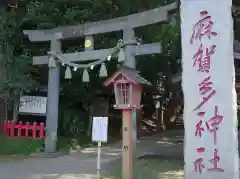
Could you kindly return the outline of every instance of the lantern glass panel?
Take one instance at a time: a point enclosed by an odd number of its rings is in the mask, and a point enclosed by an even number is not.
[[[129,99],[130,95],[129,97],[130,84],[128,83],[119,83],[121,84],[117,84],[117,88],[119,91],[119,104],[129,104]]]

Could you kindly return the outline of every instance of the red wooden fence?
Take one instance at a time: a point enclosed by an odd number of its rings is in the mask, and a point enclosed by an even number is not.
[[[35,121],[33,124],[31,124],[28,122],[25,124],[24,124],[21,122],[17,123],[12,121],[5,120],[3,126],[3,131],[5,136],[14,137],[24,137],[36,139],[43,139],[45,136],[45,128],[44,123],[37,124]]]

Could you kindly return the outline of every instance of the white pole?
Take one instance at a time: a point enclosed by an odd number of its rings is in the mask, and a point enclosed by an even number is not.
[[[101,163],[100,161],[101,157],[100,159],[101,149],[101,142],[98,142],[98,146],[97,157],[97,179],[100,179],[100,165]]]

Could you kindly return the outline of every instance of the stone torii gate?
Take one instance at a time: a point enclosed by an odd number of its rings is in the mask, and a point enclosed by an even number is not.
[[[94,44],[92,35],[97,34],[123,30],[123,41],[128,41],[136,38],[135,37],[134,28],[148,25],[164,21],[168,21],[168,12],[177,9],[177,3],[173,3],[165,6],[127,16],[112,19],[89,23],[82,25],[62,27],[48,30],[23,30],[24,34],[28,36],[31,42],[36,42],[51,41],[51,52],[61,53],[61,40],[72,39],[74,38],[85,37],[85,41],[90,40],[91,44],[85,47],[85,51],[81,52],[61,54],[62,57],[68,62],[84,61],[87,62],[98,59],[102,59],[109,55],[112,49],[108,49],[94,50]],[[59,85],[60,87],[60,64],[55,68],[49,68],[48,87],[47,117],[46,122],[46,128],[45,153],[51,153],[56,151],[56,147],[58,123]],[[134,45],[126,45],[124,49],[126,61],[124,62],[127,67],[136,68],[135,56],[151,54],[163,52],[159,43],[150,43],[152,44]],[[33,57],[33,65],[43,65],[49,63],[49,55],[44,56],[37,56]]]

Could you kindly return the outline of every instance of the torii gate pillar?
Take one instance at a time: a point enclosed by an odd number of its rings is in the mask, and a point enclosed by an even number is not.
[[[57,63],[55,68],[49,68],[48,82],[47,103],[47,107],[46,126],[45,153],[52,153],[56,151],[57,136],[58,126],[58,116],[59,112],[58,111],[59,103],[59,99],[60,79],[60,67]],[[60,52],[61,52],[61,42],[58,40],[52,40],[51,43],[51,51]]]

